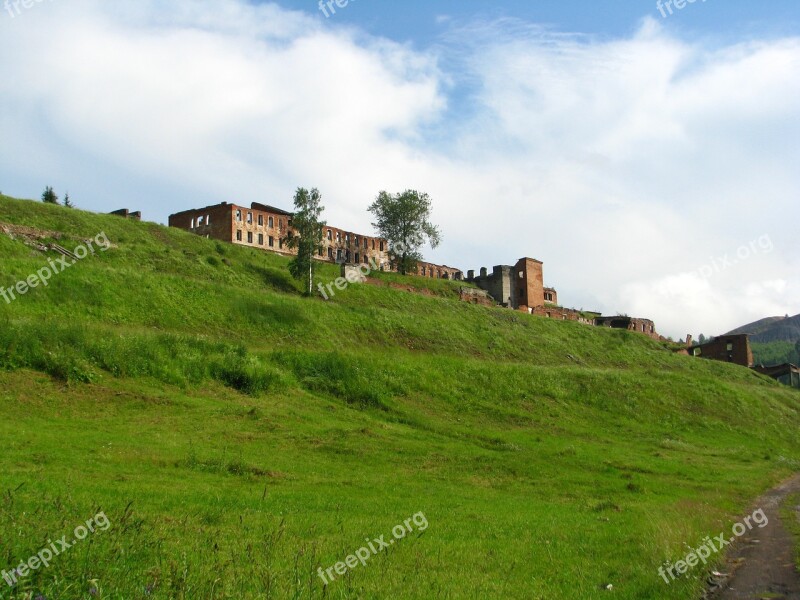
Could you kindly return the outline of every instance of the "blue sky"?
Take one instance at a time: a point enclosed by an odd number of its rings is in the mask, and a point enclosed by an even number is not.
[[[661,15],[654,0],[505,0],[500,2],[484,0],[352,0],[345,8],[339,8],[327,20],[355,26],[374,35],[387,37],[397,41],[409,41],[421,47],[432,45],[446,29],[448,18],[458,22],[512,18],[543,25],[562,32],[576,32],[610,36],[628,35],[638,28],[642,19],[649,16],[660,19],[665,26],[684,35],[704,35],[728,39],[752,36],[780,36],[797,33],[800,8],[794,0],[699,0],[680,9],[674,9],[672,16],[665,7],[666,18]],[[316,0],[281,0],[278,4],[289,9],[303,11],[325,18]]]
[[[0,191],[33,199],[49,184],[84,209],[105,212],[124,207],[142,211],[146,220],[165,223],[170,213],[226,201],[247,205],[255,201],[289,208],[296,187],[320,187],[329,223],[367,234],[373,233],[366,208],[380,190],[418,189],[429,193],[445,242],[425,257],[465,270],[512,263],[526,255],[545,261],[545,279],[566,306],[652,318],[666,335],[719,334],[761,317],[800,312],[800,240],[796,234],[800,189],[800,3],[783,0],[697,0],[663,19],[654,1],[400,1],[355,0],[326,19],[313,0],[250,3],[246,0],[51,0],[17,11],[0,10],[0,90],[5,102],[0,118]]]

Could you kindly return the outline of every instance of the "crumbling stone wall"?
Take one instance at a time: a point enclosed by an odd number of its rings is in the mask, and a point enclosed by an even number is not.
[[[460,300],[466,302],[473,304],[492,307],[496,305],[496,303],[492,297],[485,290],[474,288],[462,287],[460,290]]]
[[[490,276],[486,268],[480,268],[480,273],[477,277],[474,270],[468,271],[466,280],[474,283],[488,292],[500,305],[518,310],[521,306],[534,308],[545,305],[545,289],[543,283],[543,262],[530,258],[523,258],[518,261],[515,266],[502,265],[494,266]],[[552,293],[552,298],[558,298],[554,289],[548,288]]]
[[[426,262],[419,262],[418,264],[417,275],[424,277],[432,278],[445,279],[459,281],[463,280],[463,274],[461,270],[443,265],[437,265]]]
[[[389,263],[388,244],[386,240],[361,234],[331,226],[326,226],[323,230],[323,254],[319,257],[323,260],[356,264],[375,264],[379,270],[389,270]]]
[[[517,306],[522,305],[530,307],[540,307],[545,305],[545,301],[543,277],[543,262],[530,258],[522,258],[517,263],[514,270],[515,274],[515,284],[517,287]]]
[[[220,204],[199,209],[194,209],[170,215],[169,220],[169,226],[179,228],[205,237],[229,242],[233,241],[233,221],[232,217],[234,206],[227,203]]]
[[[476,277],[474,271],[470,270],[467,275],[467,281],[473,283],[490,294],[499,305],[509,308],[518,308],[519,304],[517,297],[517,288],[513,283],[513,267],[504,265],[494,266],[491,276],[485,267],[480,269],[480,275]]]
[[[126,208],[114,211],[109,214],[137,221],[141,221],[142,216],[140,211],[130,211]]]
[[[726,362],[737,364],[751,368],[754,364],[754,359],[748,334],[740,334],[738,335],[727,335],[718,337],[710,342],[689,348],[690,355]]]
[[[548,304],[548,305],[537,307],[521,307],[520,310],[526,311],[530,314],[560,320],[566,320],[578,322],[590,325],[595,325],[594,317],[585,315],[583,312],[573,309],[565,308]]]
[[[605,317],[599,317],[595,319],[595,325],[602,327],[608,327],[618,329],[623,329],[644,334],[653,339],[660,340],[661,336],[657,333],[654,322],[648,319],[630,317],[622,315],[621,316]]]

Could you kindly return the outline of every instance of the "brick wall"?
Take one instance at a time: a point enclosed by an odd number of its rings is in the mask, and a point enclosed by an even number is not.
[[[751,368],[754,364],[754,360],[749,338],[747,334],[741,335],[721,336],[708,343],[693,347],[688,350],[691,355],[737,364]]]
[[[623,329],[640,333],[646,335],[651,338],[659,341],[662,337],[657,333],[654,322],[648,319],[628,317],[629,316],[615,316],[613,317],[599,317],[595,319],[595,324],[600,327],[608,327],[618,329]]]
[[[515,266],[514,271],[515,276],[513,285],[516,287],[517,306],[522,305],[530,307],[537,307],[545,305],[544,287],[543,278],[543,262],[530,258],[524,258],[519,260]]]
[[[327,225],[323,230],[323,254],[320,258],[329,261],[336,261],[357,264],[367,264],[374,262],[380,270],[389,270],[388,242],[384,239],[360,234],[350,231]]]
[[[287,247],[285,240],[289,234],[297,235],[291,224],[292,214],[286,211],[258,203],[253,203],[250,208],[233,204],[223,203],[219,205],[180,212],[169,217],[169,225],[208,237],[232,243],[271,251],[288,255],[295,255],[297,250]],[[369,236],[327,225],[323,230],[322,252],[317,258],[330,262],[344,262],[356,264],[375,264],[379,270],[391,270],[387,240],[377,237]],[[463,276],[461,270],[442,265],[421,262],[426,277],[461,280]],[[418,274],[422,275],[422,267]]]
[[[594,319],[586,316],[578,310],[565,308],[552,305],[545,305],[547,306],[531,307],[523,306],[519,309],[534,315],[561,320],[566,320],[578,322],[591,325],[595,324]]]
[[[180,212],[169,217],[169,226],[178,228],[195,233],[199,235],[228,242],[232,242],[232,215],[233,205],[223,204],[203,208]]]
[[[463,279],[463,274],[461,270],[443,265],[437,265],[425,262],[418,262],[418,268],[417,275],[430,278],[446,279],[460,281]]]

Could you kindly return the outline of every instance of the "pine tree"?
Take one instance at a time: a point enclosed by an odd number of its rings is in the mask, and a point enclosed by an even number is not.
[[[42,201],[45,203],[54,204],[58,204],[58,197],[53,190],[53,188],[48,185],[42,195]]]
[[[74,205],[70,200],[68,192],[65,194],[64,201],[64,206],[70,208],[74,208]]]

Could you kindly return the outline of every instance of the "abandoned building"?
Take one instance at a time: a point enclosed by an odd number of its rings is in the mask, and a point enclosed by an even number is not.
[[[139,221],[141,221],[142,216],[140,211],[130,211],[126,208],[108,213],[111,215],[120,216],[124,218]]]
[[[645,334],[655,339],[662,339],[656,331],[654,323],[647,319],[633,319],[626,317],[601,317],[601,313],[581,311],[560,306],[558,302],[558,292],[553,288],[544,286],[543,262],[532,258],[526,257],[519,260],[514,266],[506,265],[494,266],[490,275],[487,268],[481,268],[477,277],[474,270],[468,271],[466,281],[473,283],[486,292],[501,306],[548,318],[575,321],[591,325],[620,328]]]
[[[533,308],[542,307],[546,305],[557,305],[557,293],[553,288],[544,288],[543,277],[543,262],[527,257],[519,260],[514,266],[506,265],[494,266],[491,275],[485,267],[480,269],[479,274],[476,278],[474,270],[468,271],[466,280],[476,285],[490,294],[498,304],[504,307],[531,312]]]
[[[754,358],[748,334],[738,334],[736,335],[726,335],[715,338],[711,341],[688,348],[688,353],[693,356],[705,358],[719,361],[732,363],[747,367],[753,367],[754,363]]]
[[[296,255],[296,249],[287,247],[286,240],[297,233],[292,227],[293,213],[271,206],[253,202],[249,208],[224,202],[217,205],[180,212],[169,216],[169,226],[179,228],[209,238],[288,255]],[[374,264],[381,270],[393,270],[387,240],[326,225],[323,230],[323,242],[317,259],[329,262],[362,265]],[[462,280],[461,271],[450,267],[423,262],[419,264],[418,275],[433,278]]]
[[[636,318],[625,316],[599,316],[595,318],[595,325],[602,327],[608,327],[618,329],[622,329],[639,332],[657,340],[662,338],[656,331],[654,322],[648,319]]]
[[[418,265],[417,275],[423,277],[445,279],[460,281],[463,279],[463,274],[461,270],[443,265],[436,265],[425,262],[419,262]]]
[[[750,368],[757,372],[776,380],[785,385],[800,389],[800,368],[790,363],[769,366],[761,365],[754,365],[754,359],[749,334],[731,334],[717,337],[708,342],[693,346],[691,336],[687,336],[687,347],[681,350],[681,354],[705,358],[718,361],[731,363]]]
[[[800,368],[790,363],[785,364],[770,366],[759,365],[754,367],[756,371],[774,379],[783,384],[800,390]]]
[[[556,289],[544,285],[542,261],[524,256],[513,265],[496,265],[489,275],[487,268],[481,268],[478,276],[470,270],[465,280],[476,285],[481,291],[462,287],[461,298],[468,302],[487,305],[497,305],[544,317],[637,331],[655,339],[660,339],[651,320],[623,317],[601,317],[600,313],[580,311],[560,306]],[[293,213],[276,207],[254,202],[249,207],[224,203],[180,212],[169,216],[169,225],[205,237],[273,252],[289,256],[296,254],[296,249],[288,247],[286,240],[297,234],[292,225]],[[331,226],[324,226],[322,246],[317,257],[321,261],[353,265],[367,265],[385,271],[395,270],[387,240]],[[421,277],[460,281],[465,279],[461,269],[419,261],[416,275]]]

